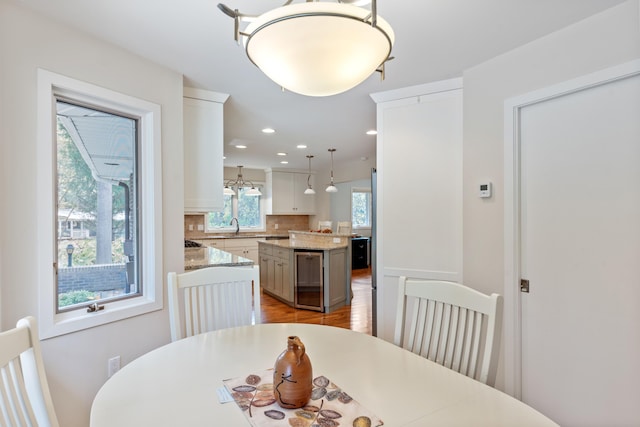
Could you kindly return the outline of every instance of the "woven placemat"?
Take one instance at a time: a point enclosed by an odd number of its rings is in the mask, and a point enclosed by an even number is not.
[[[247,374],[246,376],[224,380],[223,384],[245,415],[250,424],[255,427],[332,427],[343,426],[366,427],[376,427],[384,425],[383,421],[372,412],[355,400],[344,390],[324,376],[315,376],[311,400],[305,407],[298,409],[285,409],[280,407],[274,398],[273,369],[269,369],[261,372]]]

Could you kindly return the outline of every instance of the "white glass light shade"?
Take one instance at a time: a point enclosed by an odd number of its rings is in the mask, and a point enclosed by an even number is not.
[[[337,186],[336,188],[333,184],[332,184],[328,186],[325,191],[330,193],[334,193],[338,192]]]
[[[229,195],[234,196],[235,194],[235,193],[231,187],[225,186],[223,192],[224,195]]]
[[[370,14],[369,10],[347,4],[320,2],[305,2],[285,6],[266,12],[248,25],[243,38],[248,58],[277,84],[290,91],[309,96],[329,96],[346,91],[361,83],[389,57],[394,41],[394,34],[389,24],[378,16],[375,28],[364,19]]]
[[[262,194],[257,188],[253,187],[244,192],[245,195],[248,196],[261,196]]]
[[[307,188],[304,192],[304,194],[310,195],[317,194],[314,192],[316,191],[311,188]]]

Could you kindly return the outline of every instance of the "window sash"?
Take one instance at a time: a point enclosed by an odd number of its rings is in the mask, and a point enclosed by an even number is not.
[[[140,264],[143,259],[138,243],[138,196],[139,118],[126,116],[118,111],[112,112],[98,106],[82,104],[75,100],[56,96],[57,121],[58,125],[56,143],[57,149],[55,182],[57,207],[55,217],[60,222],[60,212],[79,215],[79,221],[68,221],[69,233],[60,232],[62,227],[58,227],[56,258],[57,271],[56,278],[57,312],[84,309],[90,304],[98,304],[141,295]],[[108,222],[112,225],[108,233],[98,231],[102,219],[98,198],[109,197],[112,201],[117,191],[121,193],[122,232],[120,238],[121,257],[108,263],[98,261],[98,243],[108,239],[110,256],[116,249],[113,242],[114,212],[111,202]],[[101,149],[102,153],[116,155],[121,166],[111,166],[108,171],[116,170],[111,177],[120,176],[117,181],[113,178],[109,181],[95,177],[101,171],[81,170],[91,169],[90,162],[96,167],[104,158],[91,158],[87,146],[96,144],[95,138],[99,130],[100,122],[109,124],[105,127],[113,136]],[[94,193],[82,194],[79,201],[74,190],[95,185]],[[90,238],[88,229],[83,229],[86,222],[95,229],[95,238]],[[89,139],[79,133],[84,130],[94,133]],[[72,180],[79,175],[76,182],[64,184],[62,180]],[[130,147],[122,146],[128,138],[132,139]],[[89,264],[76,263],[80,259],[88,260]],[[72,254],[67,253],[67,246],[71,246]],[[108,197],[100,193],[108,191]],[[68,156],[60,157],[63,151]],[[112,148],[116,153],[108,153]],[[131,150],[129,160],[127,150]],[[76,223],[80,224],[79,231]]]

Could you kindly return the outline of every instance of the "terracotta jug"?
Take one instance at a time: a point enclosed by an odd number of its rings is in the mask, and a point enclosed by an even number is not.
[[[306,354],[304,345],[297,336],[288,336],[287,349],[280,354],[276,360],[274,368],[274,381],[273,379],[275,397],[278,403],[282,408],[291,409],[299,408],[304,406],[310,401],[312,390],[312,368],[310,360]]]

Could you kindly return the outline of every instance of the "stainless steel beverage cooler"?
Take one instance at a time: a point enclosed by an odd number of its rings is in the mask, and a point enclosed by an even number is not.
[[[324,307],[323,302],[323,251],[295,251],[295,282],[294,286],[295,300],[295,307],[319,311],[323,311]]]

